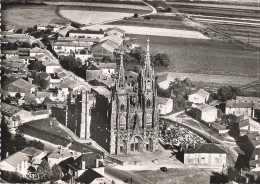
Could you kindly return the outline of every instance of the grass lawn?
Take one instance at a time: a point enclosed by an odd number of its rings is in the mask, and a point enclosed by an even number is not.
[[[45,24],[49,23],[51,19],[56,18],[61,18],[56,12],[57,6],[39,5],[25,5],[27,6],[19,5],[13,5],[15,6],[10,6],[3,10],[2,11],[2,24],[7,25],[7,27],[18,29],[16,28],[24,28],[31,27],[38,24]]]
[[[225,75],[244,76],[248,76],[255,77],[257,73],[260,74],[260,65],[259,52],[243,48],[243,47],[237,44],[228,42],[223,42],[214,40],[192,39],[169,37],[153,36],[149,36],[150,42],[150,47],[152,54],[166,52],[169,56],[171,60],[170,66],[167,68],[156,68],[156,72],[178,72],[199,73]],[[138,35],[126,35],[132,38],[138,38],[132,42],[141,46],[145,49],[146,47],[148,36]]]
[[[206,183],[210,183],[210,175],[198,169],[193,168],[191,169],[179,169],[181,168],[176,169],[170,168],[167,172],[163,172],[159,170],[152,171],[154,170],[138,171],[134,172],[134,174],[139,176],[143,178],[146,178],[154,184],[173,184],[186,183],[199,184]]]

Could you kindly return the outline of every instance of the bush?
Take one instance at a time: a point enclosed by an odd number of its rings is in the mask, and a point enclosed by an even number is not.
[[[133,17],[136,18],[138,18],[138,14],[136,12]]]
[[[145,16],[144,19],[149,20],[151,20],[151,16]]]

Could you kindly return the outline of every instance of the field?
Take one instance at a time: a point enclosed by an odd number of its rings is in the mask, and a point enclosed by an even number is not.
[[[77,6],[92,7],[99,7],[112,8],[116,8],[131,9],[140,10],[151,11],[151,9],[150,7],[145,5],[146,4],[140,5],[131,4],[121,3],[123,4],[117,3],[113,3],[109,2],[107,3],[103,3],[85,2],[45,2],[46,4],[53,5],[73,6]]]
[[[76,10],[60,10],[59,12],[62,16],[63,17],[79,23],[82,24],[93,24],[100,23],[113,20],[131,16],[133,16],[133,14],[131,13],[110,12],[98,11],[94,11]]]
[[[125,20],[114,21],[108,24],[119,25],[136,26],[149,27],[162,28],[173,29],[190,30],[194,30],[196,29],[186,24],[183,16],[176,14],[157,14],[155,15],[149,15],[151,18],[151,20],[145,19],[144,17],[134,18],[129,18]]]
[[[224,42],[213,40],[193,39],[177,38],[171,37],[149,36],[151,52],[154,54],[160,52],[160,53],[165,52],[169,55],[171,59],[171,65],[167,68],[156,68],[157,72],[162,72],[169,71],[173,72],[196,73],[214,74],[221,75],[247,76],[254,77],[260,73],[260,65],[259,52],[254,51],[244,48],[237,44],[228,42]],[[127,35],[137,39],[132,42],[141,46],[145,49],[146,48],[147,40],[148,36],[136,35]]]
[[[221,4],[220,2],[216,3],[212,2],[211,3],[199,2],[190,2],[186,3],[180,2],[166,2],[170,4],[179,11],[187,14],[192,18],[197,21],[203,23],[208,26],[220,32],[225,35],[245,43],[256,47],[260,47],[260,4],[257,6],[244,6],[247,5],[243,2],[238,2],[233,4],[225,5],[225,3]]]
[[[2,23],[3,25],[7,25],[7,27],[18,29],[19,28],[24,28],[31,27],[38,24],[44,24],[49,23],[51,19],[56,18],[61,18],[56,12],[57,6],[33,5],[25,5],[27,6],[19,5],[14,5],[2,10]]]

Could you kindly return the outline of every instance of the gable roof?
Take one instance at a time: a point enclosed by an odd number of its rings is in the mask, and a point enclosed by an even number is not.
[[[24,148],[21,152],[27,154],[29,156],[35,157],[41,154],[42,152],[43,154],[43,151],[35,148],[33,147],[28,147]]]
[[[49,111],[50,110],[40,110],[36,111],[33,111],[32,114],[34,116],[39,115],[50,114]]]
[[[76,179],[75,180],[81,183],[90,183],[88,184],[92,183],[95,179],[99,178],[103,178],[104,176],[92,169],[89,169],[84,172]]]
[[[34,87],[34,85],[28,82],[23,79],[19,79],[3,87],[3,89],[4,89],[9,92],[20,92],[24,93],[28,91],[32,88]],[[13,89],[13,87],[19,88],[17,89]]]
[[[74,33],[85,34],[99,34],[103,35],[104,33],[104,31],[96,30],[83,30],[77,29],[79,30],[71,30],[70,33]]]
[[[30,53],[44,53],[44,52],[41,48],[37,47],[33,47],[35,48],[30,49]]]
[[[169,81],[169,73],[165,73],[165,74],[158,75],[157,82],[158,83],[166,81]]]
[[[226,107],[229,108],[252,108],[253,106],[252,102],[241,102],[234,100],[230,100],[226,102]]]
[[[237,96],[236,99],[237,101],[242,102],[249,102],[260,103],[260,97],[251,97]]]
[[[0,163],[4,161],[8,163],[14,167],[17,167],[19,163],[20,165],[21,163],[21,162],[30,160],[29,159],[29,158],[25,153],[18,151],[20,152],[17,152],[6,158],[0,162]]]
[[[92,47],[92,50],[95,50],[101,47],[102,48],[110,52],[114,52],[114,50],[119,48],[120,44],[117,43],[117,42],[107,39],[109,40],[105,40],[100,42],[96,44]]]
[[[203,105],[198,105],[196,108],[202,111],[206,111],[217,110],[217,108],[213,106],[206,104],[201,104]]]
[[[210,94],[210,93],[206,91],[203,89],[199,89],[199,90],[189,95],[195,95],[193,94],[199,95],[205,98]]]
[[[101,70],[95,65],[97,64],[92,63],[85,69],[88,70]]]
[[[221,146],[213,143],[205,143],[207,144],[203,144],[199,146],[196,148],[190,148],[184,149],[184,152],[187,153],[213,153],[226,154],[226,151],[219,147]]]
[[[109,35],[111,36],[107,36],[100,39],[101,42],[106,40],[110,40],[118,44],[119,45],[121,45],[123,43],[123,39],[120,37],[113,35]]]
[[[14,106],[1,102],[1,112],[2,114],[7,116],[10,117],[17,113],[21,111],[23,109],[17,108],[19,107]]]
[[[68,150],[64,150],[60,151],[61,150],[57,150],[53,152],[46,157],[51,158],[57,159],[64,158],[68,157],[66,158],[68,158],[72,156],[72,155]]]
[[[97,63],[97,65],[96,66],[101,69],[105,68],[104,69],[110,68],[108,69],[116,69],[117,68],[117,64],[115,63]]]
[[[112,27],[114,28],[109,28],[104,31],[107,32],[108,32],[112,30],[115,30],[124,34],[125,32],[126,34],[126,31],[118,27]]]

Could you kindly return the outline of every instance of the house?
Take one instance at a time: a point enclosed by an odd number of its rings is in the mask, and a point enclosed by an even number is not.
[[[27,147],[22,150],[21,151],[21,152],[26,154],[30,159],[29,162],[34,165],[39,165],[44,157],[46,156],[46,153],[43,151],[33,147]]]
[[[88,169],[82,173],[79,177],[75,179],[76,183],[85,184],[99,184],[112,183],[104,177],[105,176],[97,172],[93,169],[90,168]]]
[[[115,87],[115,80],[110,76],[104,75],[106,74],[101,74],[101,75],[91,81],[89,81],[90,84],[94,86],[104,86],[108,88],[109,89],[111,89],[114,85]]]
[[[42,49],[38,47],[37,47],[30,49],[30,56],[43,55],[45,54],[45,51]]]
[[[104,34],[109,36],[113,35],[119,37],[125,37],[125,35],[126,31],[120,28],[116,27],[112,28],[109,28],[104,31]]]
[[[108,40],[101,41],[98,43],[92,46],[91,51],[93,52],[93,56],[97,58],[100,58],[101,59],[106,56],[111,56],[112,58],[114,51],[116,51],[121,45],[116,42],[113,41],[108,39]]]
[[[61,69],[61,68],[60,64],[54,63],[55,62],[51,62],[45,61],[47,62],[42,62],[43,65],[46,73],[52,74],[55,73]]]
[[[164,89],[164,90],[169,88],[170,82],[171,82],[169,73],[164,73],[166,74],[162,74],[157,76],[158,78],[157,77],[157,82],[158,86],[162,89]]]
[[[109,75],[115,74],[115,72],[117,68],[117,64],[115,63],[100,63],[102,62],[96,64],[98,65],[96,65],[102,72],[102,74],[111,74]]]
[[[5,57],[6,59],[14,57],[18,57],[18,51],[16,50],[2,50],[1,52]]]
[[[14,58],[3,59],[2,62],[2,67],[10,73],[13,74],[23,74],[27,73],[27,70],[25,65],[22,60],[16,57],[12,57]]]
[[[56,150],[51,153],[48,156],[47,154],[47,159],[50,166],[51,167],[56,164],[58,164],[64,160],[65,160],[73,156],[73,154],[66,149],[61,148],[61,149]]]
[[[160,98],[158,98],[159,100],[159,114],[167,114],[171,112],[172,112],[173,108],[173,100],[169,98],[158,97]]]
[[[81,50],[85,49],[90,50],[91,44],[90,44],[86,42],[68,42],[70,41],[66,42],[62,41],[63,42],[57,41],[55,42],[53,42],[52,45],[53,50],[55,51],[57,55],[67,55],[76,53]]]
[[[11,83],[4,86],[3,89],[9,93],[9,95],[15,97],[16,94],[19,93],[22,95],[20,96],[24,96],[26,92],[33,93],[35,90],[35,85],[32,84],[28,82],[23,79],[19,79]]]
[[[100,39],[100,42],[108,40],[112,41],[118,44],[118,47],[122,45],[123,43],[123,38],[113,35],[109,36],[106,36]]]
[[[43,30],[44,31],[48,29],[48,24],[38,24],[37,26],[37,30]]]
[[[30,56],[30,49],[28,48],[18,48],[18,55],[21,56]]]
[[[217,108],[209,105],[207,104],[203,104],[192,108],[190,111],[190,112],[194,118],[200,121],[201,120],[207,122],[214,122],[217,118]]]
[[[102,74],[102,70],[98,67],[97,66],[95,63],[91,63],[87,66],[86,71],[86,81],[88,82],[93,80],[97,78]]]
[[[1,105],[1,115],[4,116],[6,121],[7,121],[10,128],[15,128],[19,126],[19,125],[24,123],[30,121],[31,117],[31,113],[30,112],[19,108],[15,106],[10,105],[2,102]]]
[[[104,167],[102,163],[103,161],[103,156],[92,152],[87,152],[89,153],[83,153],[82,155],[75,159],[71,165],[69,165],[69,172],[72,177],[71,180],[72,184],[74,182],[76,178],[78,178],[87,170],[91,168],[93,169],[100,174],[104,174]]]
[[[188,100],[193,103],[198,104],[204,104],[208,101],[210,93],[206,91],[203,89],[199,89],[198,91],[193,93],[189,95],[188,96]]]
[[[60,28],[59,32],[58,30],[59,35],[64,37],[68,35],[69,31],[74,30],[75,30],[77,29],[72,26],[66,26],[68,27]]]
[[[4,159],[0,162],[0,169],[4,171],[16,172],[24,176],[26,175],[28,171],[27,170],[29,166],[28,163],[29,159],[30,159],[27,154],[24,153],[19,151]]]
[[[78,37],[89,38],[87,37],[94,38],[100,38],[104,37],[104,31],[100,30],[99,31],[89,30],[71,30],[69,33],[69,37]]]
[[[212,143],[208,143],[204,144],[195,146],[192,148],[187,148],[183,150],[184,158],[184,164],[191,165],[199,167],[208,168],[222,168],[226,166],[227,156],[227,154],[225,150],[219,145]]]

